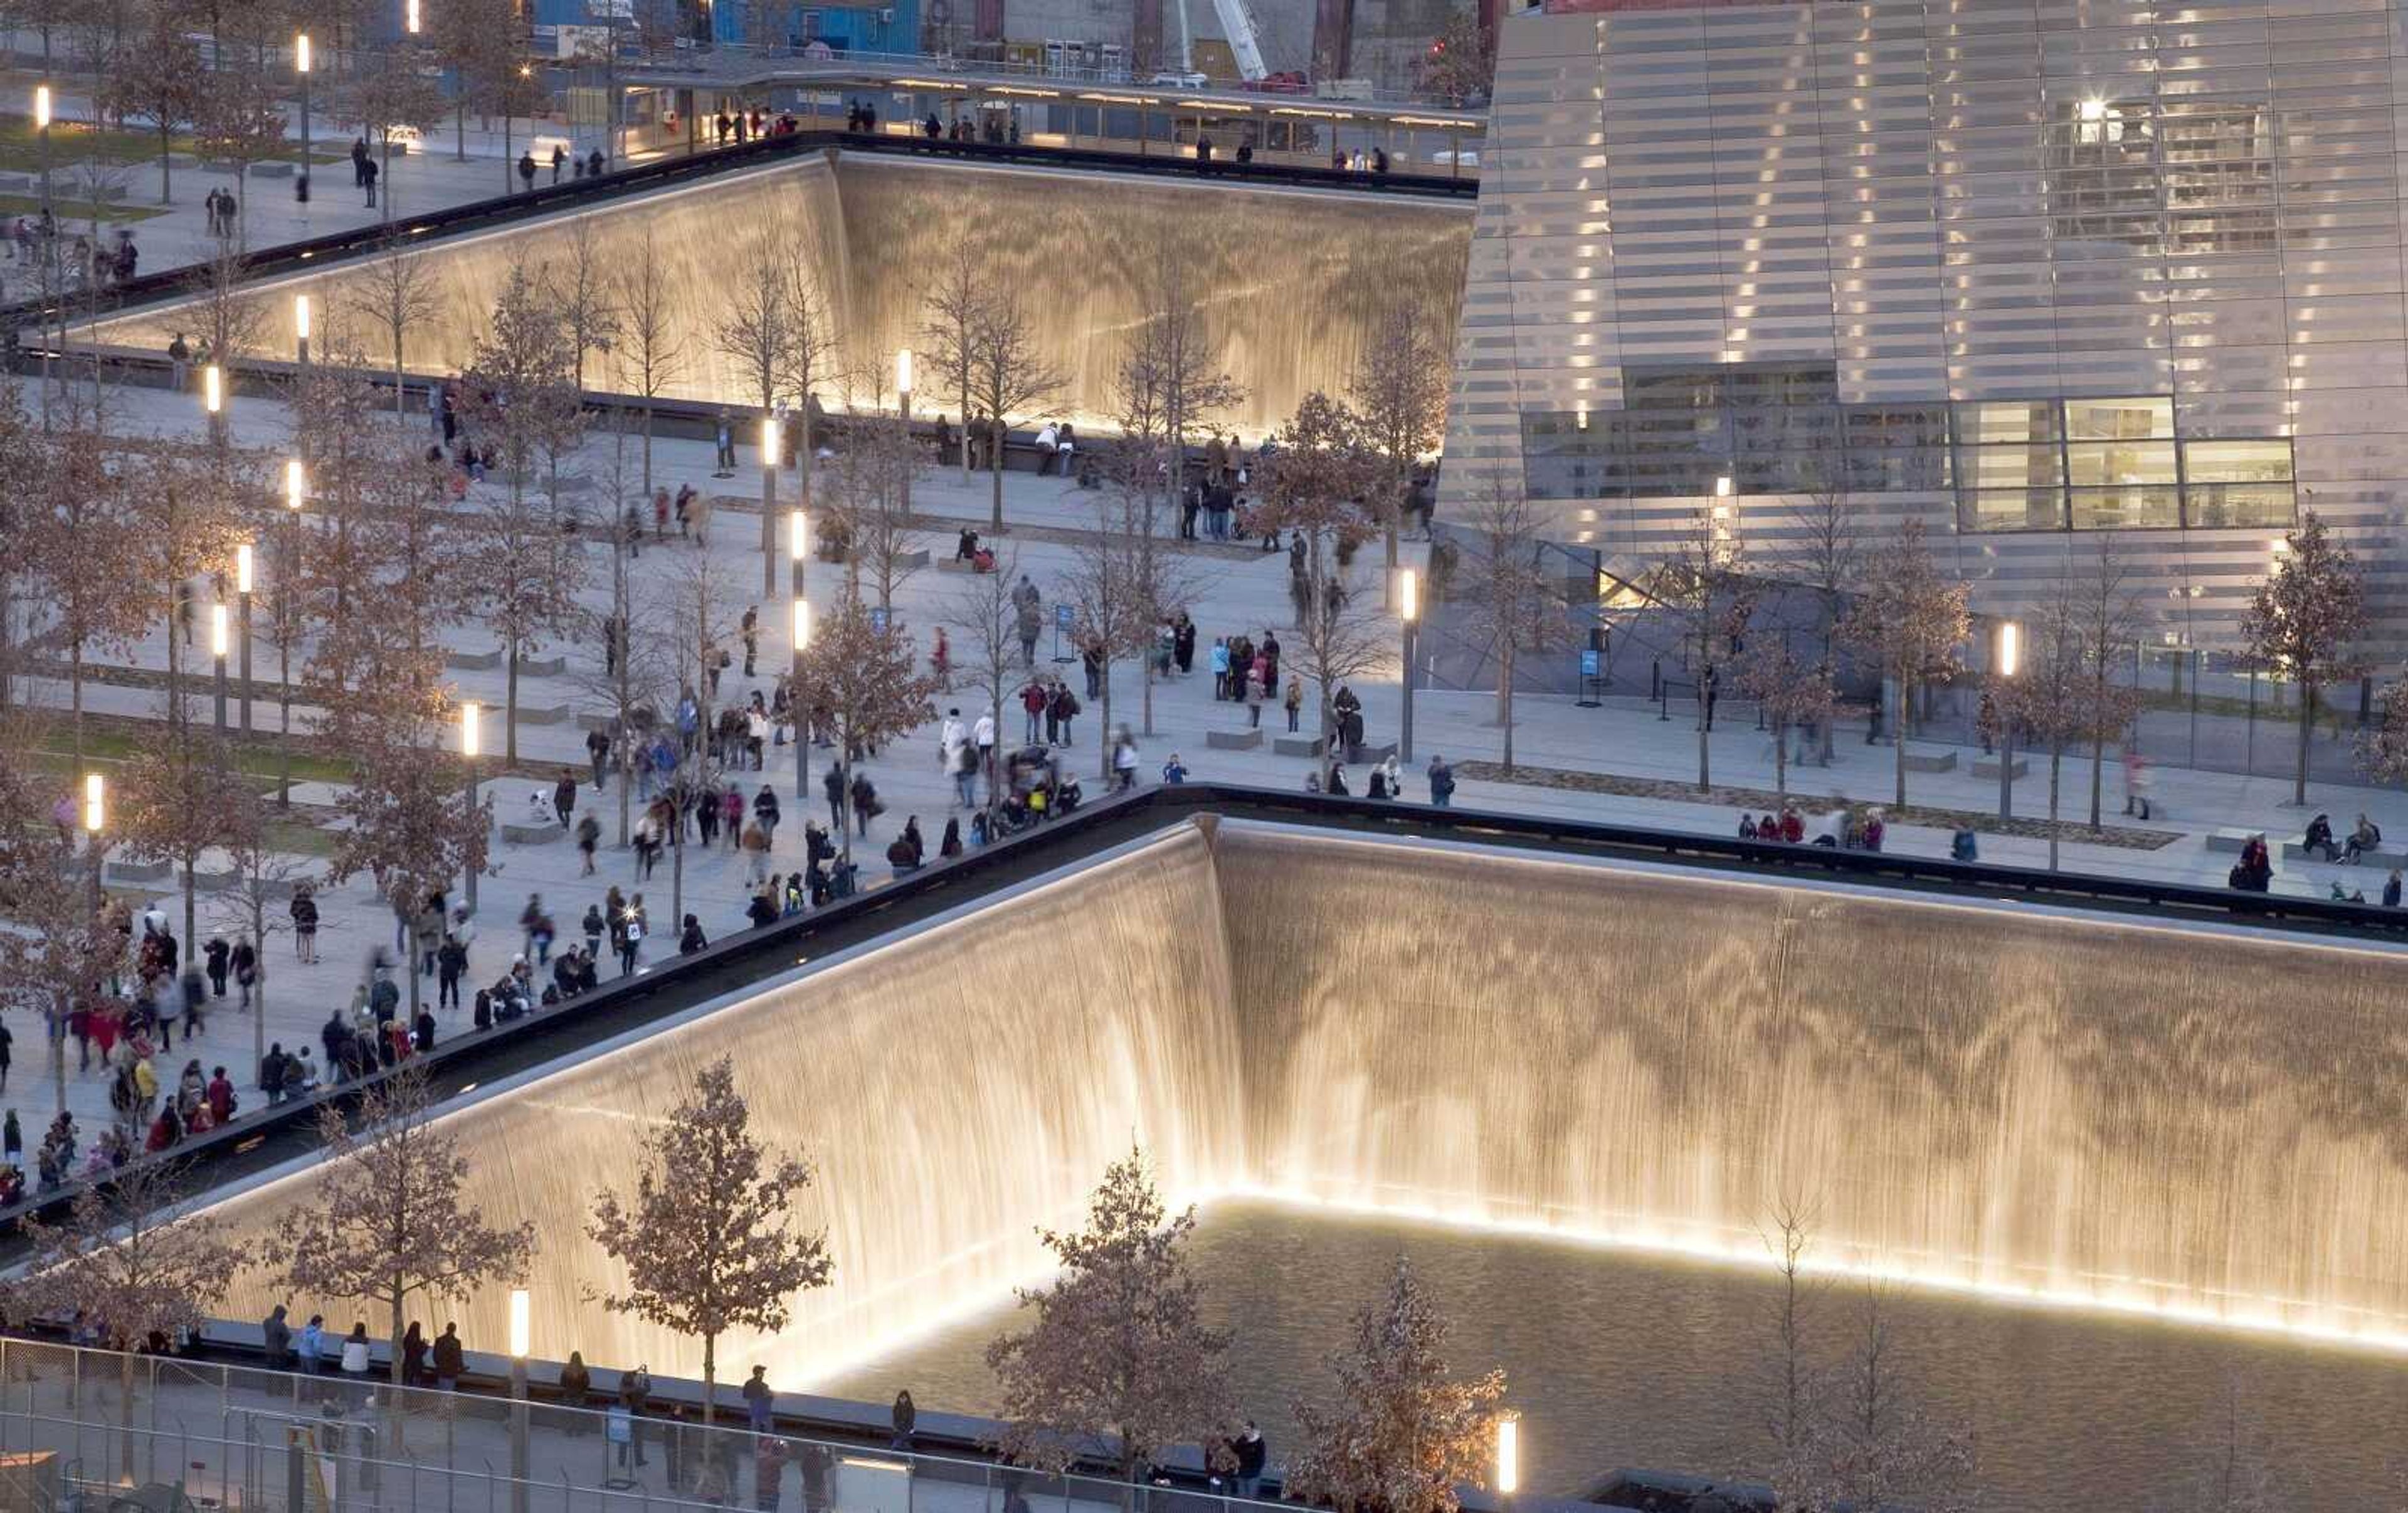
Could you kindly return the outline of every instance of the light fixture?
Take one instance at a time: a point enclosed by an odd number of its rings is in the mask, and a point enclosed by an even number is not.
[[[2020,627],[2013,620],[2000,622],[1997,632],[1997,670],[2000,677],[2012,679],[2018,674],[2020,653]]]
[[[763,417],[761,429],[760,445],[765,466],[772,466],[780,453],[780,429],[777,417],[773,414]]]
[[[1715,480],[1714,496],[1719,498],[1727,498],[1733,495],[1733,479],[1728,475],[1721,475]]]
[[[510,1290],[509,1316],[509,1347],[510,1355],[522,1362],[527,1357],[531,1348],[531,1327],[530,1296],[527,1289],[518,1288]]]
[[[34,121],[36,130],[47,130],[52,122],[52,98],[50,87],[47,84],[37,85],[34,93]]]
[[[1413,569],[1401,569],[1398,577],[1398,600],[1400,616],[1407,624],[1418,620],[1418,576]]]
[[[204,396],[206,411],[212,416],[222,413],[223,402],[223,374],[220,365],[212,363],[204,367]]]
[[[798,598],[794,601],[793,612],[794,648],[798,652],[807,649],[810,641],[811,621],[809,600]]]
[[[106,781],[103,773],[93,772],[86,775],[84,782],[83,813],[83,827],[88,833],[96,833],[104,828],[106,815]]]
[[[211,653],[214,657],[222,658],[229,655],[230,647],[229,621],[227,606],[222,602],[211,605],[210,627],[210,640]]]
[[[294,298],[294,314],[296,336],[301,340],[306,341],[311,339],[311,298],[307,293],[296,293]]]
[[[912,356],[909,348],[897,350],[896,357],[896,374],[898,392],[909,395],[912,390]]]
[[[253,548],[251,543],[247,541],[236,544],[236,592],[247,596],[253,592],[254,578]]]
[[[405,28],[408,35],[417,36],[421,31],[421,0],[407,0],[405,10]]]
[[[306,493],[306,478],[303,462],[298,457],[288,459],[285,469],[286,501],[289,509],[297,512],[303,508]]]
[[[1519,1482],[1518,1421],[1517,1418],[1499,1416],[1496,1425],[1496,1472],[1497,1491],[1509,1497],[1517,1491]]]
[[[789,512],[789,540],[790,559],[799,562],[806,558],[808,546],[808,525],[806,512],[802,509],[796,508]]]
[[[480,728],[481,710],[479,702],[471,700],[461,704],[461,747],[463,756],[472,758],[480,756]],[[523,1349],[514,1353],[524,1354]]]
[[[307,33],[296,34],[294,53],[296,73],[305,75],[310,72],[312,57],[310,39]]]

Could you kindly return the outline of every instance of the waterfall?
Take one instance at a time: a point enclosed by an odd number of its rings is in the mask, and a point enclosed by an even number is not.
[[[618,1279],[581,1229],[599,1188],[633,1184],[638,1136],[705,1059],[730,1053],[762,1132],[819,1166],[809,1219],[828,1227],[838,1275],[779,1338],[725,1342],[725,1373],[764,1362],[781,1383],[824,1376],[1043,1274],[1036,1226],[1071,1221],[1109,1160],[1141,1143],[1176,1195],[1254,1191],[1761,1260],[1759,1226],[1784,1197],[1813,1211],[1818,1255],[1922,1281],[2386,1340],[2408,1336],[2408,1142],[2400,1116],[2408,1045],[2395,1004],[2396,953],[1859,888],[1335,837],[1226,821],[1188,826],[538,1075],[449,1116],[474,1159],[476,1200],[493,1218],[538,1223],[537,1351],[697,1375],[699,1347],[582,1301]],[[308,1195],[306,1168],[220,1204],[250,1231],[272,1233]],[[499,1293],[437,1312],[476,1343],[503,1337]],[[277,1290],[259,1283],[233,1309],[264,1312]]]
[[[672,398],[757,405],[752,386],[717,349],[714,333],[742,259],[767,242],[805,249],[845,347],[837,361],[873,372],[896,347],[924,347],[923,299],[949,248],[968,238],[1032,318],[1041,360],[1065,379],[1046,411],[1093,432],[1111,429],[1113,375],[1145,310],[1140,296],[1152,250],[1164,240],[1176,249],[1185,292],[1200,305],[1225,367],[1246,392],[1239,407],[1209,419],[1255,443],[1316,389],[1342,396],[1376,319],[1398,299],[1414,310],[1438,350],[1451,352],[1472,223],[1469,207],[1363,195],[1268,190],[1073,171],[999,168],[823,151],[788,163],[431,243],[410,253],[432,268],[437,312],[408,331],[404,354],[412,373],[452,373],[464,368],[513,268],[561,269],[573,223],[592,226],[609,271],[627,270],[649,231],[675,295],[674,336],[681,358],[662,390]],[[330,333],[349,332],[374,367],[389,366],[389,338],[351,308],[357,263],[260,285],[260,353],[280,358],[294,350],[291,294],[312,293],[322,355]],[[198,321],[188,301],[96,323],[77,337],[152,352]],[[914,409],[960,420],[962,406],[929,367]],[[634,385],[604,357],[590,382],[602,390]],[[844,390],[831,381],[820,397],[840,409]]]

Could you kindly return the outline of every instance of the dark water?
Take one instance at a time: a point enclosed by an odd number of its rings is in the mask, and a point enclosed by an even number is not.
[[[1410,1256],[1455,1323],[1451,1358],[1458,1375],[1504,1366],[1511,1404],[1522,1412],[1526,1487],[1538,1492],[1571,1494],[1617,1465],[1747,1475],[1763,1464],[1763,1371],[1776,1295],[1770,1273],[1547,1240],[1244,1202],[1219,1204],[1204,1212],[1195,1252],[1218,1323],[1236,1332],[1235,1374],[1243,1409],[1263,1423],[1276,1465],[1294,1444],[1292,1402],[1325,1389],[1326,1353],[1361,1301],[1377,1294],[1397,1254]],[[2407,1455],[2398,1437],[2408,1421],[2408,1360],[2348,1347],[1932,1293],[1891,1290],[1881,1304],[1918,1407],[1975,1432],[1986,1507],[2202,1509],[2229,1444],[2238,1441],[2241,1463],[2271,1475],[2283,1508],[2394,1508]],[[980,1352],[1010,1318],[999,1308],[818,1388],[878,1402],[908,1385],[922,1407],[988,1413],[997,1398]],[[1864,1316],[1862,1285],[1836,1280],[1817,1291],[1811,1322],[1820,1356],[1836,1363]]]

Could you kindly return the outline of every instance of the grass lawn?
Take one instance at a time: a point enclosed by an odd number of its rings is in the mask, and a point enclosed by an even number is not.
[[[84,751],[87,765],[103,769],[122,767],[147,741],[145,734],[118,727],[103,717],[86,715]],[[251,742],[234,745],[239,771],[260,782],[263,791],[272,791],[280,771],[279,751],[272,735],[255,734]],[[292,774],[295,781],[350,782],[351,771],[348,765],[310,752],[305,744],[297,745],[292,757]],[[63,718],[57,728],[47,734],[38,748],[43,765],[71,777],[74,745],[72,732]]]
[[[54,195],[51,204],[53,213],[67,235],[75,233],[80,223],[96,220],[103,224],[136,223],[168,213],[170,208],[121,203],[95,206],[86,201]],[[0,193],[0,216],[34,216],[38,214],[42,205],[38,195]]]
[[[97,155],[106,160],[125,163],[156,162],[159,145],[156,133],[92,128],[80,122],[60,120],[53,122],[50,138],[50,165],[56,175],[79,158]],[[0,170],[35,172],[41,165],[39,136],[28,115],[0,117]],[[188,136],[172,137],[173,151],[195,151],[195,142]]]

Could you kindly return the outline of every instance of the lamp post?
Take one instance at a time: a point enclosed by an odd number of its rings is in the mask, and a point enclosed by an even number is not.
[[[52,211],[50,157],[50,127],[52,116],[52,91],[48,83],[37,85],[34,93],[34,116],[38,144],[40,224],[36,251],[42,274],[41,286],[46,294],[50,292],[50,271],[56,266],[54,243],[55,222]],[[43,320],[41,418],[46,432],[50,426],[50,315],[46,307]]]
[[[2019,672],[2020,627],[2014,620],[2001,620],[1997,628],[1993,666],[1999,681],[1998,695],[2000,786],[1999,815],[2001,820],[2012,819],[2013,737],[2014,731],[2010,685]]]
[[[798,594],[793,602],[793,650],[789,699],[794,717],[796,761],[796,793],[798,809],[809,804],[810,699],[805,696],[803,682],[803,659],[810,641],[811,627],[810,602]]]
[[[896,370],[904,448],[906,456],[899,485],[900,512],[908,522],[910,512],[910,492],[911,471],[910,460],[912,378],[912,355],[909,348],[896,351]]]
[[[760,451],[763,483],[762,525],[762,548],[764,559],[764,598],[774,598],[776,590],[775,570],[775,520],[780,437],[780,426],[776,413],[764,415],[760,435]]]
[[[1402,628],[1402,712],[1399,735],[1399,751],[1402,761],[1409,764],[1413,760],[1412,733],[1419,611],[1417,573],[1411,567],[1399,569],[1398,581],[1398,600]]]
[[[480,705],[471,699],[461,704],[460,741],[466,773],[466,800],[471,817],[478,813],[477,761],[480,752]],[[477,908],[477,868],[472,861],[466,869],[465,900],[467,909],[473,914]]]
[[[294,297],[294,318],[296,339],[296,361],[302,374],[306,379],[310,360],[310,343],[312,332],[312,315],[310,295],[306,293],[296,293]]]
[[[1519,1484],[1518,1417],[1501,1416],[1496,1420],[1496,1485],[1504,1504],[1509,1509]]]
[[[309,195],[310,149],[310,112],[308,88],[312,58],[310,37],[305,33],[296,34],[294,45],[294,65],[299,85],[299,118],[301,139],[301,163],[295,184],[296,200],[306,208]]]
[[[203,394],[209,437],[213,445],[222,449],[227,441],[227,423],[224,411],[224,372],[220,363],[211,362],[203,368]]]
[[[237,544],[236,579],[237,617],[236,637],[238,642],[239,710],[238,728],[246,737],[252,732],[252,653],[251,641],[254,578],[254,552],[251,542],[246,541]]]
[[[92,771],[83,778],[82,827],[87,836],[87,853],[89,863],[89,895],[92,907],[96,915],[102,901],[104,838],[106,817],[106,781],[103,774]]]
[[[299,525],[306,494],[306,472],[301,459],[289,458],[285,468],[286,517],[284,562],[280,571],[279,610],[280,690],[280,769],[279,807],[289,809],[292,772],[291,699],[292,684],[290,656],[294,627],[297,625],[298,607],[295,598],[298,581]]]
[[[527,1289],[521,1288],[510,1290],[509,1323],[512,1411],[510,1442],[513,1513],[527,1513],[528,1438],[527,1368],[531,1341],[530,1298]]]
[[[222,738],[228,731],[228,659],[230,649],[229,609],[222,599],[211,605],[210,628],[210,644],[214,664],[214,715],[217,733]]]

